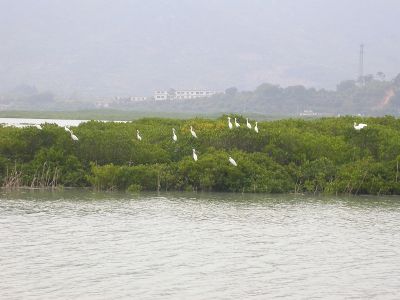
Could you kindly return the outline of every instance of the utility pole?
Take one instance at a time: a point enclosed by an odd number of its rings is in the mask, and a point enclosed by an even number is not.
[[[364,44],[362,44],[360,45],[359,62],[359,75],[358,80],[361,86],[364,86]]]

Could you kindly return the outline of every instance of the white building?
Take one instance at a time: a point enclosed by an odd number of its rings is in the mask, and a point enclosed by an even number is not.
[[[143,96],[132,96],[129,98],[131,102],[144,101],[148,100],[147,99],[147,97]]]
[[[146,101],[147,99],[147,97],[143,96],[133,96],[125,97],[117,96],[115,97],[113,102],[117,104],[129,104],[142,101]]]
[[[175,99],[188,99],[199,98],[210,97],[218,92],[214,91],[206,90],[178,90],[176,91],[175,92]]]
[[[303,116],[315,116],[319,114],[315,112],[312,111],[314,110],[305,110],[298,115]]]
[[[154,94],[154,98],[156,101],[161,100],[166,100],[170,97],[168,97],[168,92],[166,91],[155,91]]]
[[[205,90],[183,89],[179,90],[161,91],[155,91],[154,94],[154,99],[157,100],[181,100],[199,98],[207,98],[212,96],[213,95],[217,94],[217,91]]]

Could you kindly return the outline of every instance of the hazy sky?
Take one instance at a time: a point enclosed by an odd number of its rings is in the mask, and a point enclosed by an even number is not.
[[[0,91],[7,91],[21,84],[33,85],[42,90],[50,90],[61,96],[77,95],[81,96],[142,95],[151,94],[154,89],[173,88],[207,88],[221,90],[234,85],[241,89],[252,89],[263,82],[270,82],[284,85],[302,84],[309,86],[333,88],[339,80],[357,77],[359,43],[365,43],[365,73],[383,72],[390,78],[400,72],[400,32],[399,28],[400,1],[394,0],[203,0],[194,1],[170,0],[0,0]]]

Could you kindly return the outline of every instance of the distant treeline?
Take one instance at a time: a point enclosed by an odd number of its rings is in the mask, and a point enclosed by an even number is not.
[[[387,114],[396,115],[400,114],[400,74],[392,80],[387,80],[384,74],[380,72],[375,75],[367,75],[357,81],[353,80],[347,80],[338,84],[335,90],[308,88],[300,85],[284,87],[267,83],[262,84],[253,91],[240,91],[234,87],[229,88],[223,93],[216,94],[210,98],[204,98],[185,100],[157,101],[153,100],[127,103],[117,101],[109,104],[109,109],[128,110],[154,117],[167,113],[184,116],[199,115],[214,115],[223,113],[254,114],[273,116],[293,116],[312,111],[320,116],[357,114],[378,116],[382,116]],[[88,99],[84,102],[75,100],[59,100],[52,93],[44,92],[39,92],[34,88],[27,86],[22,86],[7,95],[0,96],[0,105],[3,110],[42,110],[46,111],[75,110],[92,110],[96,108],[96,104]],[[110,118],[117,118],[111,110],[105,111],[104,116]],[[132,119],[121,112],[117,115],[126,119]],[[100,119],[103,114],[99,113]]]
[[[306,111],[306,114],[314,113],[320,116],[357,114],[366,115],[382,116],[387,114],[396,115],[400,114],[400,74],[392,80],[386,80],[382,72],[375,76],[367,75],[358,81],[352,80],[344,81],[338,84],[336,90],[331,90],[308,88],[300,85],[296,86],[283,87],[267,83],[262,84],[253,91],[238,91],[236,87],[229,88],[223,93],[215,95],[210,98],[176,101],[149,101],[134,103],[126,106],[126,108],[138,111],[169,112],[199,112],[203,113],[228,112],[242,114],[253,113],[272,116],[298,116]],[[116,103],[114,107],[122,107]]]
[[[293,192],[299,193],[360,194],[400,194],[400,175],[399,171],[400,151],[400,120],[391,117],[367,118],[361,119],[352,117],[326,118],[311,120],[290,119],[258,123],[259,133],[247,128],[243,117],[236,116],[241,124],[241,128],[228,129],[227,118],[223,117],[214,120],[204,119],[146,119],[125,123],[108,123],[92,121],[72,129],[80,141],[72,141],[69,133],[54,124],[44,124],[42,130],[32,127],[24,128],[0,127],[0,172],[2,187],[10,189],[25,186],[38,188],[59,187],[90,187],[103,190],[155,191],[160,190],[254,192],[282,193]],[[359,131],[353,129],[353,122],[367,122],[367,127]],[[172,128],[176,129],[178,141],[172,141]],[[193,161],[192,148],[196,149],[199,161]],[[228,162],[229,155],[236,160],[237,168]],[[196,131],[197,139],[190,134],[190,125]],[[136,131],[139,130],[142,140],[137,140]]]

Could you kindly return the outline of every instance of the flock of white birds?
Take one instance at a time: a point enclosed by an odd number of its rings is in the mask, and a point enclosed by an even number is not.
[[[358,131],[368,126],[366,125],[368,124],[360,123],[357,125],[355,121],[353,125],[354,129]],[[67,127],[64,127],[65,131],[66,131],[71,134],[70,135],[73,141],[77,141],[79,140],[77,136],[73,134],[73,131]],[[172,128],[172,140],[176,143],[178,139],[175,128]],[[192,152],[192,156],[194,161],[198,161],[198,154],[197,156],[196,151],[193,147]],[[198,138],[196,133],[193,128],[193,126],[190,126],[190,132],[191,134],[194,138]],[[231,121],[231,117],[227,116],[228,122],[228,127],[229,129],[233,129],[233,125]],[[228,160],[233,166],[237,166],[237,164],[235,160],[230,156],[229,156]],[[139,130],[136,130],[136,132],[137,140],[142,141],[142,137]],[[247,117],[246,119],[246,125],[248,129],[252,129],[253,128],[251,124],[248,119]],[[259,134],[258,123],[256,120],[254,127],[254,131]],[[237,120],[236,116],[234,119],[234,124],[236,128],[237,128],[241,127]],[[42,129],[41,125],[38,124],[34,126],[41,131]]]
[[[172,140],[176,143],[178,139],[175,128],[172,128]],[[193,147],[192,152],[192,156],[194,161],[198,161],[198,156],[195,149]],[[192,136],[192,137],[197,138],[199,138],[198,137],[192,126],[190,126],[190,132]],[[230,156],[229,156],[228,160],[233,166],[237,166],[237,164],[235,160]],[[139,130],[136,130],[136,136],[138,141],[142,141],[142,137]],[[231,117],[228,117],[228,127],[229,129],[233,129],[233,125],[231,121]],[[248,118],[246,118],[246,126],[250,129],[252,129],[252,125],[249,122]],[[237,118],[234,118],[234,123],[236,128],[237,128],[241,127],[237,120]],[[257,134],[259,131],[258,126],[258,122],[255,122],[254,129],[254,130]]]
[[[232,129],[233,127],[233,123],[232,125],[231,119],[232,118],[228,117],[228,125],[229,129]],[[248,118],[246,118],[246,124],[247,128],[252,129],[252,126],[249,122]],[[234,123],[236,128],[239,128],[240,126],[241,125],[237,122],[237,118],[234,118]],[[254,129],[257,134],[259,131],[258,127],[258,123],[256,120],[255,124]]]

